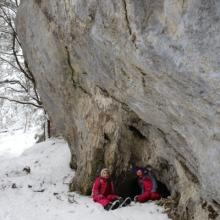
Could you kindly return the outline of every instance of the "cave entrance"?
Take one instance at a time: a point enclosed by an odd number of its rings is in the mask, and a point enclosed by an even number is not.
[[[135,195],[141,194],[141,192],[139,188],[137,178],[135,174],[131,172],[128,171],[123,173],[117,178],[115,182],[116,186],[116,190],[118,194],[119,195],[124,198],[129,197],[133,199]],[[157,180],[157,184],[158,186],[157,190],[160,194],[162,198],[166,198],[171,195],[171,194],[165,183],[161,182],[162,181]]]
[[[165,184],[160,181],[157,180],[158,188],[157,190],[160,194],[162,198],[166,198],[171,195],[171,193]]]
[[[137,179],[135,175],[133,173],[129,172],[126,172],[122,174],[115,180],[117,194],[124,198],[129,197],[133,199],[135,195],[139,194],[140,192],[138,185]]]

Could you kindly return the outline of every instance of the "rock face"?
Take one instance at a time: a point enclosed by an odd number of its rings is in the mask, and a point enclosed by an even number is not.
[[[37,81],[39,91],[47,111],[53,122],[68,142],[72,154],[71,166],[76,169],[76,176],[71,187],[86,194],[90,192],[92,182],[100,169],[105,166],[111,169],[115,178],[123,176],[132,164],[144,166],[150,164],[155,168],[158,179],[167,185],[173,197],[177,198],[179,219],[200,219],[217,218],[220,204],[220,80],[220,0],[110,0],[106,1],[90,0],[23,0],[17,15],[17,29],[27,61]]]

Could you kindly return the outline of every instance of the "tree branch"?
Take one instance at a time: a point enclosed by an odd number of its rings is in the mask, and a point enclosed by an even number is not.
[[[21,48],[21,44],[18,38],[17,33],[15,27],[14,20],[16,12],[16,10],[18,6],[20,1],[18,0],[9,1],[11,2],[3,1],[5,2],[0,2],[0,10],[1,14],[0,15],[1,20],[0,28],[1,28],[0,32],[7,32],[6,34],[10,35],[7,40],[10,41],[11,39],[11,44],[8,46],[11,46],[11,49],[4,52],[5,51],[0,51],[1,57],[0,55],[0,60],[7,63],[18,72],[22,72],[23,74],[22,78],[17,80],[5,80],[1,82],[0,83],[1,84],[16,84],[20,86],[25,91],[27,96],[35,102],[36,102],[35,107],[42,107],[42,103],[39,96],[37,91],[37,87],[35,79],[31,71],[28,66],[27,62],[20,59],[23,55],[20,55],[19,52]],[[21,101],[13,99],[6,97],[3,98],[9,100],[16,102],[14,101],[16,101],[20,103]],[[21,104],[32,104],[29,102],[23,102],[23,100]],[[24,76],[26,83],[22,82],[23,76]],[[16,92],[16,88],[15,89],[10,87],[10,89]],[[11,56],[11,55],[15,58],[8,57],[6,56]],[[19,92],[18,88],[17,92]],[[32,105],[34,104],[33,102]]]
[[[12,34],[12,33],[8,31],[2,30],[0,30],[0,32],[7,34],[13,35]],[[1,29],[1,25],[0,27]]]
[[[8,101],[17,103],[25,105],[31,105],[38,108],[42,108],[44,107],[31,102],[26,102],[17,100],[2,96],[0,96],[0,99],[8,100]]]
[[[0,5],[0,7],[4,7],[10,10],[16,14],[16,10],[17,6],[16,8],[15,4],[10,3],[5,1],[6,2],[1,2]]]
[[[32,96],[29,97],[34,100],[38,103],[38,105],[42,106],[43,104],[40,100]]]
[[[9,53],[2,51],[0,51],[0,54],[9,55],[10,56],[14,56],[14,54],[13,53]],[[17,54],[17,56],[19,56],[23,57],[23,55]]]
[[[11,21],[11,18],[9,17],[8,16],[4,9],[2,9],[4,8],[0,6],[0,8],[5,16],[5,17],[1,15],[0,16],[1,17],[2,17],[4,21],[8,24],[12,31],[12,33],[15,33],[15,37],[20,46],[21,46],[19,39],[18,39],[16,31]]]
[[[28,89],[18,80],[3,80],[5,81],[0,81],[0,85],[3,84],[16,84],[21,86],[26,92],[27,93],[28,93]]]
[[[33,74],[30,69],[27,62],[24,60],[24,64],[26,68],[30,75],[31,75],[32,79],[31,81],[33,85],[33,89],[37,100],[39,100],[36,102],[40,101],[39,102],[38,104],[42,103],[38,94],[37,89],[36,81],[33,75]]]
[[[14,68],[18,71],[20,72],[21,70],[9,61],[0,56],[0,59],[5,62],[12,66]]]
[[[5,87],[6,90],[11,90],[12,92],[21,93],[26,93],[26,91],[22,90],[18,90],[14,88],[10,87]]]
[[[20,72],[21,70],[16,66],[9,61],[4,58],[0,56],[0,59],[5,62],[12,66],[12,67]]]
[[[19,5],[18,1],[16,0],[15,1],[17,8]]]
[[[17,64],[20,70],[25,76],[27,78],[32,81],[33,81],[33,78],[30,76],[28,74],[24,69],[21,64],[19,60],[18,59],[15,47],[16,37],[16,32],[13,32],[13,37],[12,50]]]

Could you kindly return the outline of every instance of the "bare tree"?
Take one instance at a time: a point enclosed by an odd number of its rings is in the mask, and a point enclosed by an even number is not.
[[[20,42],[16,31],[15,24],[15,20],[17,9],[19,5],[20,1],[18,0],[1,0],[0,5],[0,69],[4,70],[0,72],[0,99],[24,105],[29,105],[38,108],[42,109],[43,107],[40,97],[37,91],[37,87],[35,79],[27,63],[24,58]],[[44,110],[45,115],[44,119],[45,119],[44,127],[45,137],[50,137],[50,123],[50,122]]]
[[[0,50],[0,65],[4,66],[10,66],[4,74],[0,79],[0,88],[2,88],[0,94],[0,98],[13,102],[26,105],[31,105],[38,108],[43,108],[42,103],[38,94],[35,79],[27,64],[24,59],[22,51],[20,42],[17,35],[15,27],[15,18],[17,9],[19,2],[16,0],[2,0],[0,3],[0,37],[1,41]]]

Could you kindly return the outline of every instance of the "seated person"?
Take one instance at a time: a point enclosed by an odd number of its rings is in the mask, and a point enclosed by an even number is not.
[[[159,192],[155,191],[157,190],[157,184],[156,179],[151,171],[149,167],[146,170],[142,168],[137,168],[136,170],[136,174],[138,178],[138,183],[140,190],[140,195],[135,196],[134,199],[135,202],[141,202],[141,203],[145,202],[149,200],[159,200],[161,197],[159,193]]]
[[[106,210],[111,210],[115,209],[119,207],[122,201],[120,200],[121,198],[120,196],[116,195],[113,184],[113,180],[112,182],[110,175],[110,171],[106,168],[103,168],[100,173],[100,176],[96,178],[96,179],[93,185],[92,192],[93,201],[96,202],[100,203]]]

